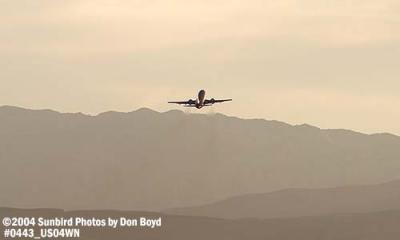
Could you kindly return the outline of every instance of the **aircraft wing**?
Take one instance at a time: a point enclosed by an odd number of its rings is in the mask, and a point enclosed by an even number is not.
[[[186,101],[171,101],[167,103],[179,104],[190,105],[195,104],[195,101],[193,100],[190,100]]]
[[[209,104],[220,103],[228,101],[232,101],[232,99],[220,99],[222,100],[211,98],[213,99],[206,99],[204,102],[205,105]]]

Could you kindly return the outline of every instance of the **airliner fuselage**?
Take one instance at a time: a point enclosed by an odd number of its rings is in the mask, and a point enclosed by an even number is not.
[[[200,90],[198,94],[198,97],[196,101],[195,107],[198,109],[202,108],[204,106],[205,94],[206,94],[205,90]]]

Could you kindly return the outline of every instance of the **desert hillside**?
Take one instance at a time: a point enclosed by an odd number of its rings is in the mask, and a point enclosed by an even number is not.
[[[175,209],[167,210],[168,213],[192,216],[203,216],[233,219],[244,218],[258,218],[262,219],[271,218],[285,218],[305,216],[316,216],[335,215],[374,212],[389,210],[400,210],[400,180],[387,183],[374,185],[353,186],[319,189],[287,189],[269,193],[255,194],[251,194],[234,197],[214,203],[201,206]]]

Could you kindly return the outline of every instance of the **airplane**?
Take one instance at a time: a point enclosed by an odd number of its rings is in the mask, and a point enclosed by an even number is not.
[[[205,90],[200,90],[198,94],[198,96],[196,100],[189,99],[188,101],[171,101],[167,103],[181,104],[179,105],[183,104],[185,108],[186,107],[195,107],[198,109],[200,109],[205,106],[210,106],[214,104],[215,103],[219,103],[228,101],[232,101],[232,99],[226,99],[218,100],[213,98],[209,99],[205,99],[205,94],[206,94]]]

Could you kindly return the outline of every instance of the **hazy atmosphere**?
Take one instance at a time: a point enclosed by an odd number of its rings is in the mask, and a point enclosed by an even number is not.
[[[400,0],[202,0],[13,0],[0,0],[0,238],[8,239],[22,237],[37,238],[124,239],[194,239],[371,240],[400,240]]]
[[[276,119],[295,124],[308,123],[324,128],[347,128],[368,133],[377,132],[390,132],[400,135],[400,80],[399,54],[400,50],[400,3],[396,0],[358,0],[328,1],[304,0],[264,1],[260,0],[244,1],[231,0],[203,1],[184,0],[162,1],[94,1],[82,0],[0,1],[0,105],[12,105],[38,109],[49,108],[64,112],[82,112],[93,114],[110,110],[131,111],[141,107],[148,107],[162,112],[177,107],[166,104],[167,100],[186,100],[194,97],[199,89],[206,89],[209,97],[234,98],[233,102],[200,111],[207,113],[216,111],[245,118],[259,118]]]

